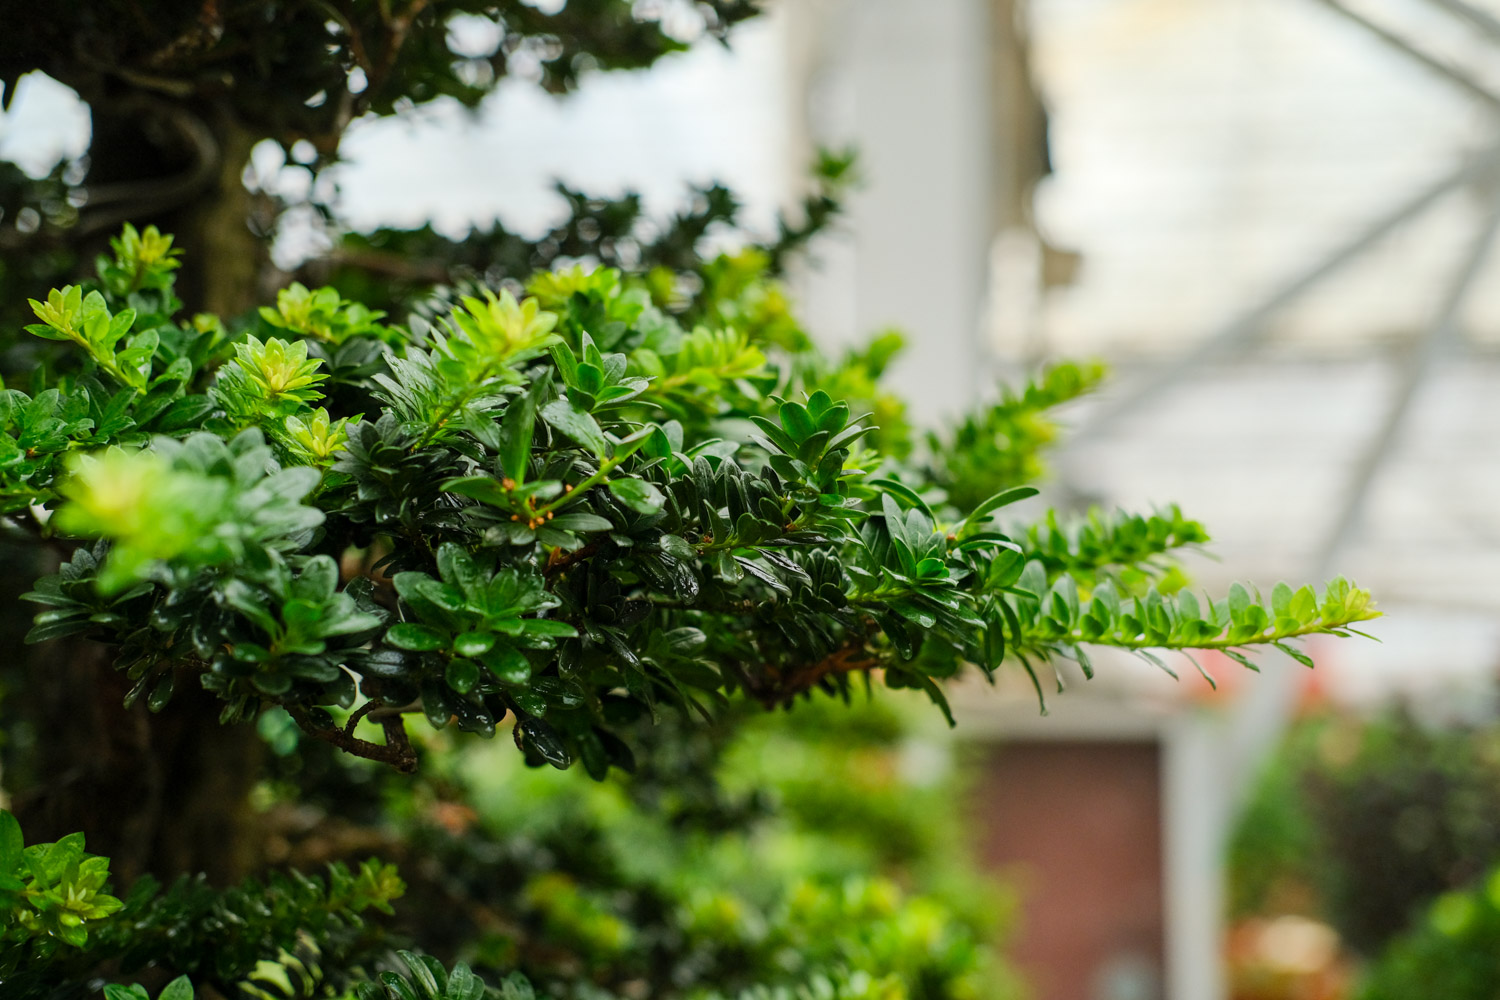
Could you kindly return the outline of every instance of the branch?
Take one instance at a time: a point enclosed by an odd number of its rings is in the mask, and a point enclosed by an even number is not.
[[[313,738],[326,742],[352,755],[390,765],[402,773],[411,774],[417,770],[418,760],[399,714],[382,717],[380,721],[385,733],[386,745],[380,745],[352,736],[352,729],[375,703],[371,702],[355,713],[346,729],[324,728],[313,723],[305,708],[298,706],[284,706],[302,731]]]
[[[868,649],[866,644],[867,634],[862,631],[849,639],[845,644],[817,661],[794,668],[784,673],[772,667],[769,687],[756,684],[751,692],[767,709],[789,702],[797,696],[811,690],[829,676],[842,673],[867,672],[883,666],[880,657]]]
[[[565,555],[559,555],[561,549],[554,549],[550,555],[544,570],[544,575],[549,581],[557,575],[574,565],[588,558],[597,552],[600,547],[599,542],[591,543]]]
[[[453,281],[452,271],[440,260],[413,260],[396,253],[378,250],[338,248],[331,251],[325,259],[332,267],[347,266],[402,280],[431,284],[444,284]]]

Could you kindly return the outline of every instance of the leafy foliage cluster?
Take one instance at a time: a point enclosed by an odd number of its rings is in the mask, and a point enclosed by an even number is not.
[[[83,836],[75,834],[55,843],[24,846],[20,826],[12,814],[0,811],[0,903],[4,903],[3,939],[5,947],[0,973],[15,972],[9,966],[22,957],[49,958],[61,944],[79,947],[87,942],[91,926],[121,909],[121,901],[103,891],[108,878],[108,860],[84,853]]]
[[[0,165],[0,327],[30,331],[0,359],[0,514],[7,537],[55,559],[33,587],[33,643],[105,642],[135,704],[181,717],[216,697],[224,724],[255,721],[280,754],[291,799],[323,813],[286,868],[223,889],[193,878],[114,889],[77,834],[24,848],[15,822],[0,818],[1,976],[18,996],[74,997],[112,974],[108,1000],[187,1000],[194,990],[259,1000],[356,994],[361,1000],[622,1000],[645,995],[686,1000],[941,1000],[999,996],[1005,984],[984,965],[985,909],[951,879],[901,865],[939,854],[922,819],[949,814],[922,791],[887,782],[889,747],[815,720],[846,745],[799,752],[734,786],[705,776],[737,712],[865,686],[919,689],[946,711],[941,682],[970,663],[988,675],[1014,659],[1041,685],[1040,661],[1103,643],[1135,650],[1242,649],[1347,628],[1372,614],[1367,593],[1345,584],[1195,598],[1172,558],[1207,535],[1174,510],[1000,524],[1041,471],[1040,453],[1059,431],[1049,412],[1099,381],[1098,366],[1061,365],[950,431],[919,439],[880,377],[901,343],[893,334],[835,360],[815,352],[775,280],[788,258],[831,219],[852,173],[848,156],[822,156],[802,211],[762,246],[709,259],[703,251],[738,212],[726,189],[706,186],[678,216],[654,225],[633,195],[603,199],[560,186],[570,217],[537,240],[495,226],[452,242],[427,229],[351,236],[260,310],[238,315],[283,202],[239,183],[249,149],[269,139],[314,178],[335,160],[347,124],[446,96],[472,108],[507,74],[562,94],[590,70],[639,68],[757,13],[751,0],[576,0],[557,6],[522,0],[225,0],[204,4],[70,0],[47,12],[0,10],[0,86],[9,102],[22,75],[40,70],[76,89],[93,111],[92,155],[37,179]],[[487,786],[446,757],[458,734],[510,733],[527,765],[578,763],[599,782],[551,827],[513,825],[546,814],[536,790],[483,806]],[[374,921],[405,888],[371,848],[400,862],[418,906],[407,924]],[[216,259],[181,271],[164,219]],[[77,265],[128,219],[90,279]],[[306,206],[338,232],[316,184]],[[392,765],[377,776],[335,751]],[[807,767],[842,776],[825,789]]]
[[[642,990],[655,997],[755,997],[760,987],[800,996],[826,982],[841,995],[948,998],[1009,995],[1005,979],[986,957],[984,943],[993,933],[996,902],[964,866],[962,824],[951,779],[917,784],[898,774],[907,723],[883,704],[844,708],[822,703],[783,719],[773,716],[705,730],[667,723],[635,777],[574,785],[525,770],[495,752],[455,758],[442,794],[416,804],[411,840],[422,854],[442,859],[444,912],[464,914],[448,936],[475,941],[469,959],[492,968],[519,968],[550,995],[562,998],[626,995]],[[516,898],[498,908],[489,887],[498,881],[517,884]],[[477,812],[466,822],[453,826],[452,802],[469,802]]]
[[[920,467],[863,446],[872,426],[816,385],[783,346],[737,329],[686,328],[653,301],[649,284],[607,269],[539,273],[520,300],[507,291],[464,297],[439,320],[395,328],[332,292],[294,289],[235,332],[211,317],[175,322],[170,238],[127,228],[91,291],[73,285],[35,303],[34,333],[78,345],[77,369],[4,394],[9,460],[0,465],[0,490],[21,522],[46,536],[107,540],[109,550],[84,548],[30,595],[43,605],[32,640],[84,632],[117,645],[138,697],[160,709],[186,676],[220,696],[226,722],[281,704],[308,733],[363,755],[414,768],[404,714],[488,736],[508,714],[526,756],[563,768],[580,759],[595,777],[632,760],[615,727],[668,704],[708,713],[736,690],[771,706],[878,671],[888,687],[918,687],[943,704],[937,681],[967,661],[990,673],[1010,654],[1024,663],[1062,653],[1088,665],[1084,644],[1119,645],[1161,662],[1152,649],[1240,648],[1286,640],[1345,628],[1372,615],[1366,593],[1337,580],[1323,593],[1279,585],[1268,603],[1237,585],[1224,600],[1165,594],[1142,572],[1125,588],[1117,576],[1206,536],[1179,515],[1062,526],[1054,519],[1014,537],[998,530],[997,512],[1036,491],[1014,486],[965,511],[944,500]],[[1028,398],[1046,406],[1056,393],[1037,391],[999,404],[1013,418]],[[356,732],[363,721],[385,730],[383,745]]]
[[[352,957],[375,952],[384,937],[360,915],[372,909],[386,914],[405,888],[392,867],[368,860],[353,871],[340,862],[329,865],[327,878],[294,872],[249,880],[228,889],[210,888],[201,877],[184,876],[166,889],[148,876],[139,880],[120,898],[106,892],[110,876],[108,859],[84,853],[82,834],[22,849],[20,827],[10,812],[0,812],[0,827],[7,870],[4,904],[4,937],[0,941],[0,973],[10,997],[54,997],[61,984],[85,981],[98,969],[109,966],[117,976],[164,965],[198,982],[229,988],[238,983],[241,995],[252,996],[268,987],[287,997],[297,995],[300,987],[322,982],[324,966],[338,967]]]

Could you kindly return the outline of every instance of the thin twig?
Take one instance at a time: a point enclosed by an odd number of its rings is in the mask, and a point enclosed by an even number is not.
[[[313,723],[305,708],[298,706],[286,706],[287,710],[302,731],[314,738],[330,744],[352,755],[391,765],[402,773],[412,774],[417,770],[418,759],[399,714],[382,718],[381,723],[385,732],[386,744],[382,745],[354,737],[348,732],[335,728],[323,728]]]
[[[770,685],[756,685],[757,689],[751,693],[769,709],[789,702],[797,696],[810,690],[831,675],[843,673],[869,672],[882,666],[881,658],[866,646],[867,633],[861,632],[847,640],[845,644],[814,663],[802,665],[784,673],[774,670]]]
[[[544,569],[544,577],[549,580],[570,567],[590,557],[599,550],[600,545],[596,542],[584,546],[570,553],[561,556],[557,554],[562,550],[553,550]]]

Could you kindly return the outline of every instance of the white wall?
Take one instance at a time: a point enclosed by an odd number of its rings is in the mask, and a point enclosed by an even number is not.
[[[914,418],[925,423],[960,412],[975,399],[982,382],[979,339],[990,235],[989,3],[982,0],[843,0],[830,3],[810,2],[794,15],[793,35],[814,32],[819,40],[801,50],[799,72],[808,86],[805,141],[858,147],[863,180],[837,244],[820,249],[821,265],[802,276],[800,296],[811,327],[831,342],[854,343],[891,326],[907,332],[911,347],[893,374],[893,386],[911,398]]]

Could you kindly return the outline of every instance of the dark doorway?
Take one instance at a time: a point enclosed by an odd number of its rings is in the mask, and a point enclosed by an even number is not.
[[[1164,927],[1160,749],[1156,742],[1007,742],[986,752],[975,796],[978,848],[984,864],[1014,880],[1022,893],[1020,927],[1010,950],[1035,988],[1035,1000],[1160,1000],[1163,995]]]

